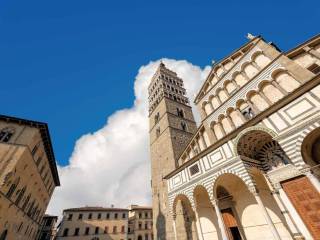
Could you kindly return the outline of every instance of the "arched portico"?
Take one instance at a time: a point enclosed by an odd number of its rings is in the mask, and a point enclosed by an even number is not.
[[[204,240],[211,240],[222,239],[221,233],[219,229],[219,225],[218,220],[216,215],[209,195],[205,187],[201,186],[197,186],[194,190],[193,194],[194,198],[195,205],[195,209],[197,217],[199,239]]]
[[[257,168],[260,168],[266,172],[273,170],[290,163],[290,159],[289,158],[279,144],[274,138],[276,136],[274,132],[265,128],[257,127],[253,127],[241,133],[237,136],[235,143],[235,151],[239,156],[244,158],[244,161],[248,160],[252,160],[256,161]]]
[[[218,208],[220,209],[227,234],[229,239],[257,239],[256,231],[265,232],[264,236],[269,236],[265,239],[273,239],[273,237],[255,199],[255,197],[243,180],[234,174],[227,173],[218,177],[215,182],[213,188],[214,197],[218,202]]]
[[[286,153],[275,139],[273,132],[265,128],[257,127],[253,127],[238,135],[235,148],[237,153],[246,165],[254,182],[262,204],[265,208],[267,214],[271,224],[280,238],[290,239],[291,236],[302,236],[293,221],[286,208],[286,204],[292,204],[303,220],[307,214],[306,211],[301,211],[304,200],[297,200],[305,188],[314,189],[308,180],[293,164]],[[292,203],[284,202],[288,199],[281,199],[276,193],[282,188]],[[272,177],[273,180],[272,185],[268,177]],[[311,221],[310,218],[306,221]]]
[[[175,234],[177,240],[198,240],[197,235],[195,219],[195,214],[192,208],[192,206],[187,196],[182,194],[179,194],[175,199],[173,203],[173,210]]]

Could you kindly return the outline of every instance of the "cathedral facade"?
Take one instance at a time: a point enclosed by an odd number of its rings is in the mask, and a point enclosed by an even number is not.
[[[154,219],[154,235],[156,240],[221,240],[320,239],[320,55],[320,35],[316,36],[287,52],[282,52],[275,44],[266,42],[261,36],[255,37],[248,34],[248,42],[212,66],[210,73],[198,93],[194,101],[201,116],[201,122],[197,127],[183,84],[183,80],[161,63],[152,79],[149,88],[149,109],[153,207]]]

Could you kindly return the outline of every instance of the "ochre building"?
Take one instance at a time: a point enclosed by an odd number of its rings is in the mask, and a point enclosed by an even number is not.
[[[132,204],[130,208],[120,208],[88,207],[74,208],[63,210],[63,218],[60,224],[56,239],[59,240],[70,240],[74,239],[85,240],[153,240],[152,229],[152,209],[149,207],[144,207]]]
[[[50,138],[48,127],[46,123],[33,121],[0,115],[0,240],[36,239],[40,226],[42,220],[55,187],[60,185],[56,164]]]
[[[51,240],[55,239],[56,233],[56,226],[58,218],[57,216],[48,215],[46,214],[42,219],[42,221],[41,228],[40,228],[37,240]]]
[[[182,79],[161,63],[151,81],[149,88],[149,108],[153,207],[155,240],[221,240],[320,239],[320,74],[320,35],[316,36],[287,52],[282,52],[275,44],[265,41],[261,36],[255,37],[249,34],[248,42],[212,66],[210,73],[198,93],[194,101],[201,116],[201,123],[197,127],[187,98]]]
[[[153,240],[153,221],[152,208],[150,207],[134,205],[131,205],[129,209],[128,233],[128,235],[127,239],[130,240]]]

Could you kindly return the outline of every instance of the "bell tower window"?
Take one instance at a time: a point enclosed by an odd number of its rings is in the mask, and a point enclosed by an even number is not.
[[[181,123],[181,127],[183,131],[186,131],[187,130],[187,126],[185,122],[183,120]]]
[[[9,127],[5,128],[0,131],[0,142],[9,142],[15,131],[13,128]]]
[[[161,113],[157,112],[154,118],[155,118],[155,123],[158,123],[160,119],[160,114]]]
[[[178,108],[177,109],[177,113],[178,117],[184,118],[184,113],[182,109]]]

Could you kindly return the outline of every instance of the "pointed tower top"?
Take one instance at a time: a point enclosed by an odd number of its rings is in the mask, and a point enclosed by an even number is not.
[[[160,62],[159,67],[165,67],[165,65],[162,61],[161,59]]]

